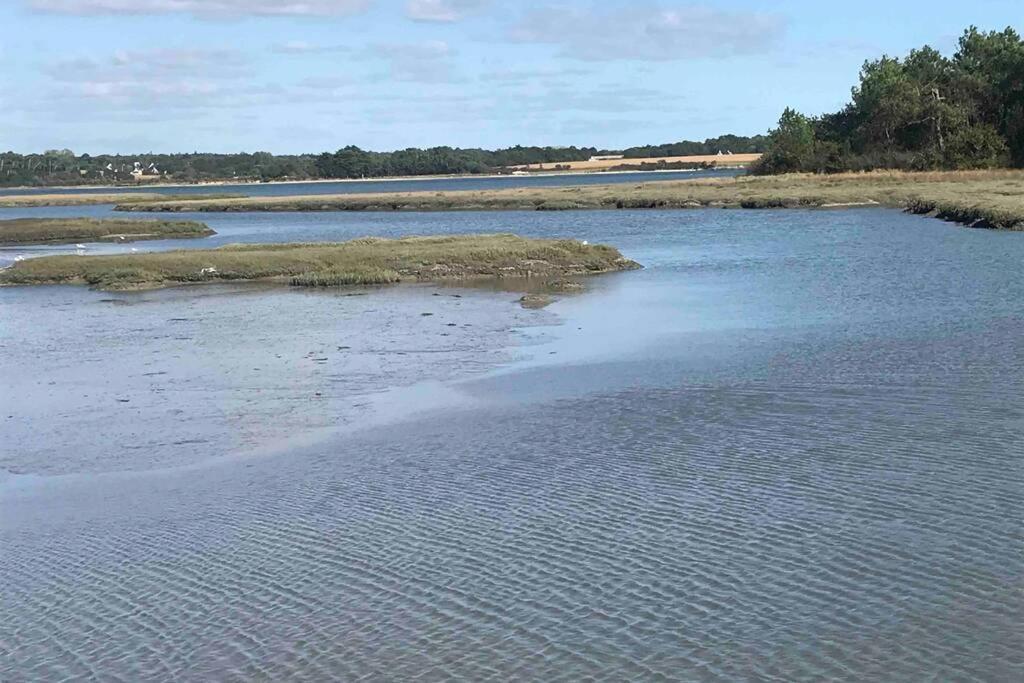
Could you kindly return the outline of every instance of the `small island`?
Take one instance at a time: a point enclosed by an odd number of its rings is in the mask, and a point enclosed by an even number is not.
[[[144,240],[201,238],[217,234],[203,222],[131,219],[57,218],[20,218],[0,221],[0,245],[60,244],[103,241],[114,242],[126,242]]]
[[[181,250],[165,252],[92,256],[60,255],[23,260],[0,272],[0,285],[83,284],[103,289],[146,289],[189,283],[260,280],[309,287],[445,281],[504,280],[515,283],[559,282],[561,278],[635,269],[641,267],[611,247],[572,240],[530,239],[508,234],[391,238],[387,239],[368,237],[340,243],[239,244],[206,250]]]

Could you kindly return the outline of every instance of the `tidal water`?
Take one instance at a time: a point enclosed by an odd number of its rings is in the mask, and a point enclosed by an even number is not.
[[[0,680],[327,680],[1016,681],[1024,679],[1024,255],[1023,235],[970,229],[880,208],[838,211],[641,211],[536,213],[209,215],[222,242],[505,231],[613,243],[646,269],[590,279],[588,290],[540,311],[524,311],[510,292],[414,287],[319,293],[216,286],[115,294],[65,288],[0,289]]]

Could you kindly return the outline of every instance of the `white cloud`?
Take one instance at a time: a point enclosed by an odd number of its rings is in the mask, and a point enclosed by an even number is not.
[[[200,76],[216,80],[234,78],[243,73],[248,65],[247,59],[238,51],[217,49],[156,49],[152,50],[119,50],[104,58],[86,57],[66,59],[55,62],[46,67],[46,71],[59,80],[104,80],[147,79],[157,81],[167,78],[185,75]]]
[[[371,0],[29,0],[29,7],[39,11],[79,15],[133,15],[187,13],[204,18],[217,18],[251,16],[341,16],[359,12],[371,5]]]
[[[453,57],[454,53],[447,43],[442,41],[431,41],[422,43],[383,44],[374,46],[368,52],[369,57],[385,61],[388,65],[390,78],[399,81],[408,81],[428,83],[449,83],[455,81]]]
[[[487,4],[490,0],[409,0],[407,4],[407,15],[415,21],[436,22],[453,22],[461,20],[469,13],[479,9]]]
[[[608,12],[579,10],[574,8],[550,7],[528,11],[511,31],[510,37],[517,42],[557,45],[564,56],[593,61],[624,59],[630,60],[661,61],[767,53],[784,34],[785,22],[778,15],[715,9],[708,6],[636,2],[627,9]]]
[[[311,43],[299,40],[293,40],[280,43],[271,46],[271,51],[280,54],[302,55],[309,54],[318,54],[336,52],[346,52],[350,50],[349,46],[339,45],[324,45]]]
[[[242,54],[231,50],[199,49],[158,49],[145,51],[118,51],[106,57],[84,57],[61,60],[49,65],[44,69],[58,84],[50,94],[52,100],[67,102],[77,99],[107,106],[139,109],[202,106],[232,93],[249,89],[241,83],[250,72],[248,61]]]

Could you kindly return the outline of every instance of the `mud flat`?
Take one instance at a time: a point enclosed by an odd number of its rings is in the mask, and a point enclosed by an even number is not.
[[[278,281],[297,286],[335,286],[437,281],[502,280],[546,280],[639,268],[638,264],[622,256],[616,249],[603,245],[590,245],[574,240],[528,239],[509,234],[397,238],[393,239],[365,238],[339,243],[229,245],[215,249],[93,256],[62,255],[25,260],[0,272],[0,285],[58,284],[86,284],[105,289],[143,289],[187,283],[258,280]]]
[[[217,234],[204,223],[192,221],[74,218],[21,218],[0,221],[0,245],[47,244],[60,244],[96,241],[124,242],[144,240],[201,238]]]
[[[997,171],[937,172],[917,173],[889,172],[825,175],[798,174],[775,176],[750,176],[622,184],[562,187],[542,187],[470,191],[380,193],[151,201],[118,205],[121,211],[199,212],[272,211],[389,211],[530,210],[733,208],[794,208],[807,207],[840,208],[854,206],[881,205],[935,216],[970,226],[1020,230],[1024,229],[1024,171]]]

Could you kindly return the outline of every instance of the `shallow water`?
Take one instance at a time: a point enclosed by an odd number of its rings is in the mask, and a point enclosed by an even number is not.
[[[0,484],[1,678],[443,680],[1019,680],[1023,677],[1024,455],[1024,243],[1017,234],[971,230],[888,210],[704,212],[700,211],[485,214],[295,217],[288,231],[345,235],[515,230],[524,234],[572,236],[615,244],[647,269],[592,280],[590,290],[539,312],[518,310],[510,294],[400,287],[354,297],[282,290],[233,294],[213,288],[115,296],[65,288],[0,290],[3,399],[3,429],[7,475]],[[130,392],[133,417],[76,398],[83,387],[103,395]],[[220,225],[231,242],[275,233],[251,216]],[[155,428],[161,440],[134,454],[104,430],[123,435],[136,423],[139,439]],[[205,430],[209,443],[166,443],[191,428]],[[170,426],[167,410],[190,410],[190,428]],[[150,365],[172,375],[143,378]],[[311,402],[322,386],[337,394]]]

